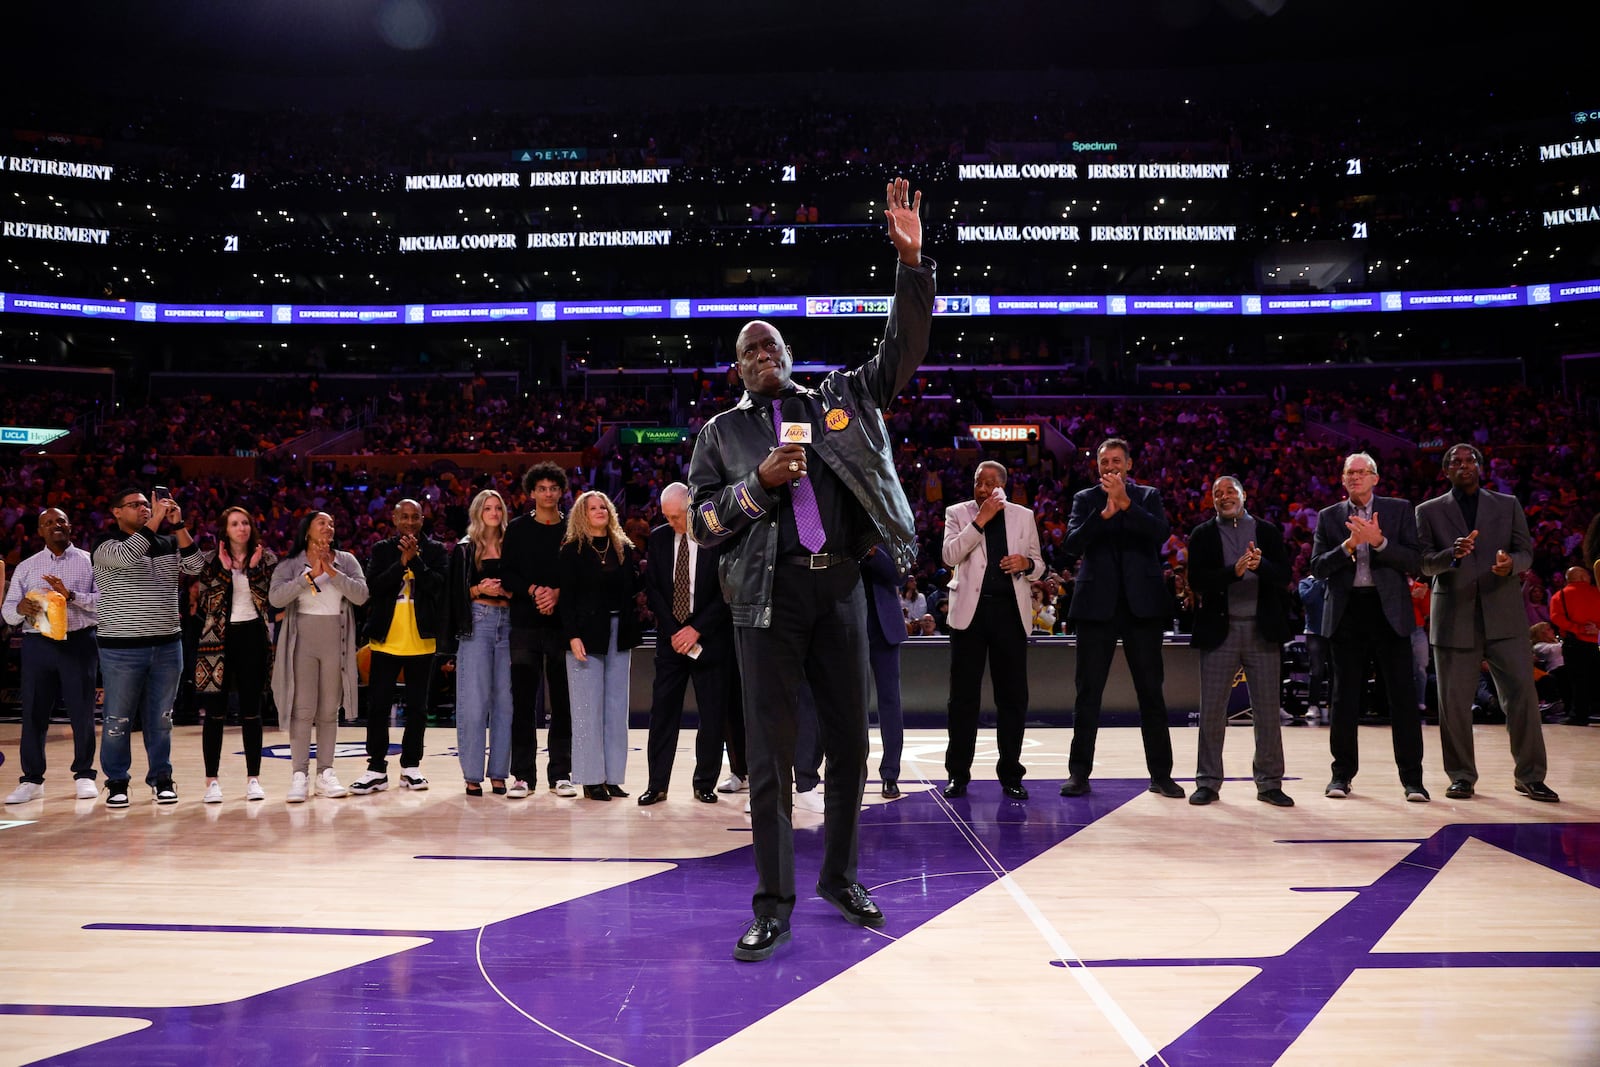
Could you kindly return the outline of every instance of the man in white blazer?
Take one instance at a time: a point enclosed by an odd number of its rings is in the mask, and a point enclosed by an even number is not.
[[[1033,510],[1006,501],[1004,491],[1007,475],[1003,465],[986,460],[975,470],[974,499],[947,508],[942,556],[951,569],[949,618],[951,674],[945,766],[949,781],[942,793],[951,799],[965,795],[974,757],[983,671],[988,660],[997,710],[998,776],[1005,797],[1015,800],[1028,799],[1020,756],[1029,697],[1026,656],[1032,618],[1031,581],[1045,573]]]

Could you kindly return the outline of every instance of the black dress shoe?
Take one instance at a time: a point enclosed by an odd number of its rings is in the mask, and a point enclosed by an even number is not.
[[[1028,790],[1020,783],[1006,785],[1002,787],[1002,793],[1006,798],[1019,801],[1028,799],[1029,795]]]
[[[1542,782],[1516,783],[1516,791],[1537,801],[1553,803],[1559,802],[1559,795]]]
[[[1257,800],[1277,807],[1294,807],[1294,800],[1279,788],[1258,791]]]
[[[750,962],[764,960],[770,957],[779,945],[791,939],[790,924],[785,920],[770,916],[756,916],[736,944],[733,954],[734,960]]]
[[[1452,782],[1445,792],[1448,799],[1471,799],[1475,792],[1474,784],[1468,780],[1463,779]]]
[[[1185,790],[1169,777],[1158,779],[1152,779],[1148,791],[1152,793],[1157,793],[1167,798],[1180,799],[1186,795]]]
[[[648,789],[639,795],[637,802],[639,806],[648,806],[667,800],[667,795],[664,790]]]
[[[711,804],[718,803],[719,799],[717,793],[712,789],[696,789],[693,794],[697,800],[703,803]]]
[[[608,801],[612,798],[605,785],[584,785],[583,792],[585,797],[592,800],[603,801]]]
[[[1088,779],[1072,776],[1067,779],[1060,788],[1060,795],[1064,797],[1076,797],[1085,795],[1092,791]]]
[[[607,784],[604,788],[611,797],[618,798],[627,798],[630,794],[622,789],[619,785],[611,784]]]
[[[963,779],[952,779],[941,791],[943,796],[949,799],[953,799],[965,797],[967,793],[967,780]]]
[[[883,781],[880,795],[886,799],[892,799],[899,798],[902,794],[896,780],[892,778],[885,778]]]
[[[1211,787],[1202,785],[1197,787],[1188,799],[1189,804],[1196,806],[1202,806],[1211,804],[1219,799],[1219,792]]]
[[[816,891],[823,899],[831,904],[851,923],[859,926],[875,928],[882,927],[885,922],[884,915],[861,884],[853,881],[841,891],[834,893],[824,890],[819,886]]]

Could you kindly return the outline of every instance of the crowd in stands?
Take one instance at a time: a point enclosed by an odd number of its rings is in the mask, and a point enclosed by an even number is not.
[[[363,559],[373,543],[389,535],[390,511],[402,495],[423,500],[430,535],[452,543],[466,531],[466,504],[480,488],[498,489],[514,514],[528,509],[517,466],[493,459],[475,473],[427,458],[433,453],[576,452],[572,494],[597,487],[613,499],[637,543],[659,520],[658,494],[665,484],[685,478],[693,444],[598,447],[609,422],[685,425],[692,431],[737,398],[723,379],[691,381],[669,398],[614,394],[589,399],[546,392],[520,398],[486,388],[410,393],[397,387],[376,402],[376,415],[362,431],[368,455],[417,455],[418,464],[398,475],[370,472],[358,453],[337,462],[260,456],[250,477],[177,477],[167,457],[230,454],[216,434],[250,436],[261,451],[307,427],[306,400],[160,399],[105,422],[85,453],[74,459],[14,454],[0,458],[0,558],[12,566],[39,547],[33,521],[42,506],[62,507],[73,519],[79,541],[88,545],[111,522],[106,495],[125,482],[170,484],[201,544],[213,547],[217,516],[237,502],[256,514],[264,543],[282,552],[308,508],[332,514],[344,548]],[[1489,456],[1484,483],[1524,501],[1534,545],[1529,614],[1562,587],[1564,569],[1580,560],[1585,529],[1600,509],[1600,432],[1563,399],[1517,385],[1454,389],[1432,379],[1376,391],[1220,398],[1105,399],[1039,396],[1004,420],[1047,426],[1068,443],[1058,459],[1052,434],[1041,445],[998,454],[1011,468],[1008,497],[1035,510],[1043,554],[1061,597],[1069,597],[1074,563],[1063,544],[1072,495],[1095,477],[1085,452],[1106,437],[1121,436],[1135,443],[1135,478],[1160,490],[1174,534],[1166,549],[1169,569],[1182,570],[1185,534],[1209,515],[1212,477],[1231,472],[1243,480],[1251,512],[1283,529],[1298,579],[1308,564],[1317,509],[1342,498],[1339,474],[1343,454],[1364,449],[1378,458],[1381,492],[1419,502],[1443,491],[1438,458],[1448,444],[1470,440]],[[967,423],[993,417],[991,402],[981,387],[956,398],[928,391],[948,382],[917,382],[887,415],[922,544],[914,574],[939,629],[944,630],[942,542],[945,507],[970,497],[977,452],[954,446]],[[1059,607],[1051,624],[1058,633],[1068,622]]]

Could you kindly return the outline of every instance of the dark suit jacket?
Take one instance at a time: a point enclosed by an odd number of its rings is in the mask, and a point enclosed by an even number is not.
[[[1515,497],[1479,487],[1476,525],[1479,532],[1474,552],[1452,567],[1454,539],[1471,533],[1457,503],[1449,491],[1418,506],[1415,513],[1422,553],[1421,573],[1432,578],[1432,610],[1429,623],[1431,643],[1448,648],[1469,648],[1474,646],[1477,606],[1481,600],[1486,639],[1527,638],[1528,622],[1521,591],[1520,575],[1532,566],[1531,540],[1523,507]],[[1505,550],[1512,559],[1512,572],[1504,578],[1492,572],[1496,551]]]
[[[1124,592],[1135,618],[1160,618],[1173,616],[1173,604],[1165,585],[1160,552],[1171,530],[1158,490],[1129,482],[1127,487],[1132,506],[1108,519],[1100,517],[1108,496],[1099,484],[1074,494],[1066,539],[1067,552],[1081,558],[1070,608],[1070,617],[1076,620],[1109,621],[1114,615],[1120,594]]]
[[[1374,495],[1373,512],[1389,542],[1384,550],[1370,552],[1374,584],[1379,594],[1385,617],[1398,635],[1409,636],[1416,626],[1407,576],[1421,571],[1421,556],[1414,509],[1406,500]],[[1313,546],[1312,573],[1327,582],[1322,633],[1333,635],[1348,603],[1355,576],[1355,559],[1340,547],[1349,534],[1346,524],[1354,509],[1348,499],[1320,510]]]
[[[1192,645],[1203,650],[1218,647],[1227,636],[1230,587],[1242,580],[1231,563],[1225,561],[1219,520],[1214,517],[1195,528],[1188,540],[1189,584],[1200,599],[1193,617]],[[1255,542],[1262,556],[1257,572],[1257,630],[1262,639],[1277,644],[1285,643],[1292,635],[1287,587],[1290,569],[1281,533],[1274,524],[1257,518]]]
[[[366,574],[369,591],[364,634],[367,640],[385,640],[392,623],[395,603],[403,588],[405,567],[401,563],[398,538],[391,537],[374,544]],[[438,637],[445,627],[444,592],[448,558],[445,546],[427,536],[419,536],[419,552],[411,567],[413,578],[412,593],[419,635],[425,639]]]
[[[599,559],[586,543],[580,541],[563,544],[559,554],[561,572],[557,610],[563,637],[570,642],[573,637],[581,638],[589,654],[604,654],[609,642],[610,611],[619,611],[618,652],[631,650],[642,642],[642,629],[635,603],[640,583],[637,552],[632,548],[625,550],[621,565],[623,574],[622,591],[617,602],[608,601],[603,592]]]
[[[861,571],[871,607],[871,623],[890,646],[901,645],[909,637],[899,590],[903,583],[901,573],[884,549],[877,546],[861,562]]]
[[[691,613],[682,625],[692,626],[701,634],[702,660],[713,654],[721,655],[731,650],[732,624],[730,611],[722,596],[717,570],[717,550],[700,546],[695,564]],[[672,654],[671,637],[680,626],[672,614],[675,563],[675,534],[670,525],[663,524],[652,531],[647,539],[644,584],[648,603],[656,621],[657,655]]]

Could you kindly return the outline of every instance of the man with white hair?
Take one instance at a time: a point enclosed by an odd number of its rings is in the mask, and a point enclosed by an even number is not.
[[[1387,698],[1395,760],[1406,801],[1426,802],[1431,798],[1422,783],[1423,746],[1420,717],[1411,680],[1411,633],[1416,626],[1407,576],[1421,570],[1421,552],[1414,509],[1407,500],[1375,495],[1379,470],[1372,456],[1360,451],[1346,457],[1342,477],[1348,500],[1321,509],[1313,544],[1312,573],[1327,583],[1324,605],[1324,632],[1329,633],[1334,675],[1330,727],[1332,774],[1324,796],[1340,800],[1348,796],[1359,765],[1357,730],[1361,698],[1370,666],[1374,661]]]
[[[1280,718],[1281,647],[1291,634],[1287,593],[1290,570],[1281,532],[1272,522],[1259,522],[1245,509],[1246,490],[1237,478],[1223,474],[1211,486],[1216,515],[1195,528],[1188,539],[1189,582],[1198,599],[1191,644],[1200,651],[1200,712],[1196,788],[1188,799],[1191,805],[1207,805],[1217,800],[1224,779],[1222,753],[1228,722],[1228,700],[1237,671],[1244,669],[1249,685],[1255,746],[1252,768],[1259,801],[1284,808],[1295,802],[1282,790],[1284,763]]]
[[[691,498],[687,484],[675,481],[660,491],[660,512],[667,521],[649,534],[645,570],[646,595],[656,622],[655,672],[647,742],[648,786],[637,799],[642,807],[666,800],[678,743],[684,698],[690,679],[694,682],[699,719],[692,786],[696,799],[704,803],[718,803],[716,784],[722,761],[724,729],[729,716],[743,714],[735,691],[739,683],[734,657],[731,615],[717,579],[717,551],[697,545],[689,534],[687,516]],[[729,751],[734,773],[743,776],[743,754]]]

